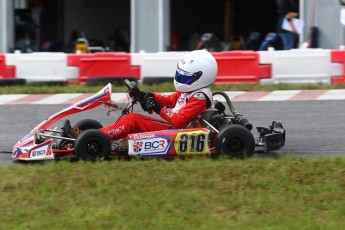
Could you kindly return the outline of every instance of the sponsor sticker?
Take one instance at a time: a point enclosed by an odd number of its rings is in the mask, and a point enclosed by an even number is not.
[[[30,154],[30,158],[42,158],[51,157],[52,153],[50,149],[50,143],[48,143],[46,144],[41,146],[32,150],[31,150]]]
[[[167,137],[161,136],[157,137],[148,139],[133,139],[129,140],[129,155],[148,155],[146,156],[155,155],[164,155],[168,153],[170,146],[170,141]]]
[[[122,126],[118,127],[119,128],[109,130],[108,132],[108,136],[112,139],[116,134],[120,133],[125,130],[125,128],[123,124]]]
[[[134,142],[133,147],[134,152],[138,153],[139,152],[141,151],[143,146],[143,142],[137,141],[139,142]]]
[[[173,118],[174,112],[170,109],[166,109],[166,112],[164,112],[168,115],[167,116],[171,118],[172,116]]]
[[[130,138],[135,140],[146,139],[150,139],[155,137],[155,134],[153,133],[147,133],[143,134],[132,134],[131,133]]]
[[[206,98],[204,94],[202,93],[197,93],[193,95],[194,97],[200,100],[205,100]]]

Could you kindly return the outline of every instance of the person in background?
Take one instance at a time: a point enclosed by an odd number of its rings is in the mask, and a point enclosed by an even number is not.
[[[279,35],[282,41],[284,50],[289,50],[293,48],[295,48],[295,44],[297,37],[298,39],[298,34],[296,28],[294,28],[292,21],[293,18],[297,18],[298,16],[298,2],[295,0],[277,0],[278,15],[277,32]],[[282,28],[282,24],[284,20],[285,19],[289,22],[292,29],[291,31],[286,30]]]
[[[345,0],[339,0],[340,5],[341,5],[340,18],[340,22],[344,27],[345,25]]]

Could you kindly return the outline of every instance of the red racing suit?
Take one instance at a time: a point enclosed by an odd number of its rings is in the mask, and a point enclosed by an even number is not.
[[[214,107],[214,102],[212,98],[212,94],[211,89],[209,87],[186,93],[176,92],[170,95],[166,95],[154,94],[154,100],[164,105],[159,114],[164,120],[151,117],[136,113],[132,113],[124,116],[115,123],[106,127],[99,129],[104,132],[110,139],[115,140],[127,137],[128,134],[134,133],[154,131],[171,129],[182,128],[189,124],[194,118],[206,110],[207,108]]]

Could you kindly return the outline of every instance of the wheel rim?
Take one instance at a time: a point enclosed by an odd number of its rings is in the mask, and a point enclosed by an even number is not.
[[[91,140],[87,143],[86,148],[87,153],[91,155],[92,156],[96,156],[100,153],[102,149],[100,143],[96,140]]]
[[[238,137],[234,137],[230,138],[227,142],[228,148],[229,148],[231,152],[237,153],[241,153],[243,151],[244,147],[244,143],[242,139]]]

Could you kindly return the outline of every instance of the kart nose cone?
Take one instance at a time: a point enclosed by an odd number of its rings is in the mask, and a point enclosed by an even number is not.
[[[12,151],[12,156],[13,158],[17,158],[21,156],[22,155],[22,151],[20,147],[14,147]]]

